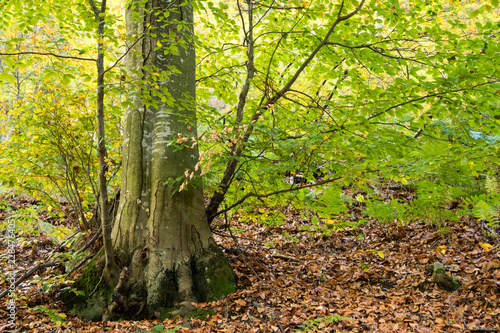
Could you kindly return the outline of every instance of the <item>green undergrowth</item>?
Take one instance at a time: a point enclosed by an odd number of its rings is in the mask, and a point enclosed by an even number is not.
[[[152,327],[150,331],[141,331],[138,333],[150,333],[148,332],[155,333],[172,333],[176,332],[181,329],[180,327],[170,328],[172,329],[167,329],[163,326],[165,325],[157,325],[153,327]]]

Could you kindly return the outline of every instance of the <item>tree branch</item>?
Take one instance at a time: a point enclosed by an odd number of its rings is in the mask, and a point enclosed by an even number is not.
[[[79,60],[84,61],[91,61],[96,62],[97,60],[96,59],[88,58],[84,58],[73,56],[67,56],[55,54],[51,52],[41,52],[27,51],[25,52],[5,53],[0,53],[0,56],[10,56],[29,55],[33,55],[50,56],[58,58],[69,59]]]
[[[366,0],[362,0],[358,7],[352,12],[344,16],[340,16],[344,5],[344,1],[342,1],[341,6],[339,10],[337,18],[330,28],[320,44],[312,51],[308,58],[304,61],[300,67],[295,73],[294,75],[281,90],[276,93],[266,104],[275,104],[291,87],[296,81],[305,69],[316,56],[319,51],[329,42],[330,37],[339,23],[348,19],[360,11]]]
[[[223,214],[229,211],[233,208],[241,204],[251,197],[260,198],[264,198],[279,194],[297,191],[305,188],[309,188],[319,186],[333,182],[343,178],[344,177],[338,177],[336,178],[330,179],[315,183],[298,187],[293,187],[288,189],[280,190],[272,192],[265,194],[257,194],[252,192],[248,193],[231,206],[227,207],[223,210],[219,211],[213,215],[208,218],[212,219],[219,215]]]
[[[384,110],[377,113],[367,118],[367,120],[370,120],[379,116],[389,111],[398,107],[413,103],[419,101],[429,98],[447,94],[456,93],[458,92],[471,90],[477,87],[489,84],[498,83],[498,81],[489,81],[477,85],[472,87],[473,88],[463,88],[446,91],[443,92],[443,91],[425,95],[420,97],[411,99],[397,104],[389,107]]]

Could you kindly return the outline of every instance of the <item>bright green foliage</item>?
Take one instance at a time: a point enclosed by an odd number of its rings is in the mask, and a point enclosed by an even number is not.
[[[500,196],[498,192],[492,194],[483,194],[472,196],[466,200],[466,203],[473,207],[472,212],[475,217],[481,220],[487,225],[488,229],[493,230],[500,227]],[[498,237],[499,235],[497,230],[496,232],[492,232],[492,236]]]
[[[491,189],[499,171],[500,107],[498,20],[497,1],[352,1],[266,1],[253,8],[253,24],[251,41],[247,2],[195,1],[197,38],[197,91],[199,134],[198,142],[203,154],[200,168],[209,192],[217,191],[226,164],[234,158],[239,162],[226,201],[230,206],[250,192],[263,197],[250,196],[242,209],[246,217],[274,224],[282,220],[280,213],[260,212],[255,206],[264,204],[271,207],[289,205],[312,208],[322,221],[340,215],[354,202],[361,203],[367,216],[383,222],[398,220],[404,223],[415,220],[437,224],[457,218],[444,207],[451,200],[482,195],[486,178]],[[94,63],[89,60],[96,55],[95,19],[86,1],[60,1],[12,3],[3,5],[0,26],[4,41],[0,53],[46,52],[75,57],[70,59],[34,55],[24,56],[1,55],[0,75],[4,88],[0,96],[4,140],[0,146],[0,184],[65,195],[80,210],[94,200],[92,188],[96,173]],[[128,80],[116,67],[106,74],[106,109],[110,174],[119,166],[120,108],[130,104],[123,95],[122,84]],[[121,8],[111,7],[104,36],[107,69],[120,62],[124,37]],[[151,89],[151,81],[168,80],[170,72],[159,73],[149,68],[142,69],[151,74],[140,82],[134,82],[136,90],[127,94],[140,94],[146,106],[161,101],[172,104],[167,91]],[[388,183],[414,186],[417,192],[410,206],[378,196]],[[324,186],[293,191],[297,186],[283,182],[286,170],[296,172],[313,182],[313,173],[321,172],[330,183]],[[239,120],[237,114],[240,92],[247,77],[250,51],[255,69]],[[356,188],[363,199],[345,196],[342,187]],[[161,36],[156,48],[164,48],[171,36]],[[180,44],[175,42],[164,51],[175,53]],[[475,215],[485,208],[472,198],[476,207]],[[335,25],[338,16],[355,14]],[[231,152],[239,145],[243,152],[236,156]],[[183,142],[178,143],[179,150],[187,145]]]
[[[3,20],[18,18],[14,21],[1,21],[4,42],[0,50],[1,55],[0,78],[3,82],[3,89],[0,95],[0,122],[1,126],[0,141],[0,184],[7,187],[16,187],[38,197],[52,198],[61,197],[72,204],[80,219],[83,228],[88,228],[87,220],[83,213],[94,201],[97,166],[95,146],[96,139],[94,82],[92,82],[94,53],[92,37],[93,27],[91,11],[80,2],[58,2],[30,3],[19,7],[12,3],[2,4]],[[120,94],[116,93],[107,99],[108,108],[107,119],[110,146],[108,151],[111,176],[115,176],[119,162],[120,144],[120,109],[113,106],[119,102]],[[107,90],[118,92],[120,84],[114,85],[110,84]]]
[[[317,168],[325,171],[325,179],[339,178],[331,186],[337,189],[303,190],[304,194],[288,193],[266,198],[268,206],[289,204],[311,206],[321,215],[340,215],[350,204],[340,197],[340,186],[350,186],[369,193],[368,214],[383,220],[425,219],[437,224],[457,217],[443,207],[449,200],[478,191],[477,179],[499,171],[498,144],[500,127],[498,70],[500,61],[500,48],[495,33],[499,28],[497,14],[488,3],[481,6],[474,2],[408,1],[367,1],[357,14],[336,26],[326,43],[309,63],[307,59],[326,36],[341,8],[340,2],[323,1],[307,2],[299,1],[271,2],[255,8],[254,47],[255,76],[252,80],[242,123],[234,123],[239,90],[246,76],[248,23],[246,19],[246,3],[240,6],[200,2],[200,32],[205,37],[199,40],[198,95],[201,103],[200,128],[206,132],[202,146],[205,151],[205,163],[210,164],[205,183],[215,189],[222,170],[233,157],[227,154],[235,144],[241,144],[246,128],[253,126],[252,135],[244,147],[235,176],[235,185],[229,193],[229,201],[235,201],[248,192],[262,195],[294,187],[283,182],[285,171],[298,171],[311,182]],[[410,208],[393,200],[390,204],[376,201],[385,181],[417,185],[419,195]],[[292,86],[274,104],[265,104],[291,81]],[[341,15],[351,13],[360,2],[345,2]],[[261,201],[251,197],[247,201],[261,206]]]
[[[10,215],[4,222],[0,224],[0,229],[7,228],[9,224],[13,223],[15,227],[15,230],[18,236],[37,234],[43,234],[47,236],[56,244],[61,243],[67,239],[74,231],[67,227],[61,226],[56,227],[49,223],[41,220],[39,216],[38,209],[34,207],[28,207],[26,208],[21,208]]]

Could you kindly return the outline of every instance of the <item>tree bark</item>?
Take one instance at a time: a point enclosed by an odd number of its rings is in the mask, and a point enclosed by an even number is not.
[[[177,303],[187,304],[193,301],[207,300],[235,290],[236,277],[223,253],[213,239],[205,214],[201,177],[195,169],[199,156],[197,145],[191,138],[196,138],[195,81],[195,51],[193,43],[193,7],[189,4],[180,7],[182,1],[150,0],[146,1],[132,1],[128,6],[126,14],[127,32],[130,43],[141,39],[126,57],[126,66],[131,84],[128,88],[130,104],[125,111],[123,150],[122,193],[117,215],[112,232],[113,245],[120,267],[130,267],[128,286],[128,301],[132,304],[145,301],[150,314]]]

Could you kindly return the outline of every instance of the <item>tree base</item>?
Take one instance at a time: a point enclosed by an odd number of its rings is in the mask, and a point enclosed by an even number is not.
[[[95,321],[129,319],[148,319],[173,317],[177,315],[186,316],[197,316],[198,309],[191,305],[190,301],[186,301],[185,295],[179,292],[179,285],[183,276],[179,271],[180,266],[175,270],[164,271],[162,276],[157,276],[151,281],[142,273],[142,279],[131,281],[129,285],[123,292],[122,306],[117,307],[113,305],[116,291],[105,283],[102,274],[104,266],[104,261],[102,257],[91,262],[85,269],[73,287],[84,292],[85,296],[66,293],[61,298],[67,306],[70,312],[87,320]],[[207,249],[191,260],[191,264],[189,268],[192,279],[191,301],[196,302],[211,301],[216,300],[225,295],[236,292],[237,278],[224,254],[214,242]],[[135,269],[133,264],[130,269]]]
[[[95,259],[88,264],[85,269],[83,274],[80,276],[72,287],[79,291],[83,291],[84,295],[77,295],[71,291],[67,291],[61,295],[60,299],[64,302],[70,312],[83,318],[90,321],[101,321],[104,312],[106,308],[113,290],[101,280],[103,264],[99,259]]]

